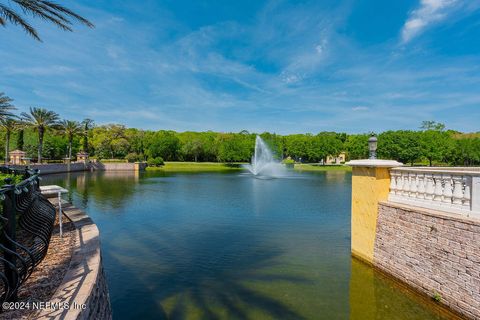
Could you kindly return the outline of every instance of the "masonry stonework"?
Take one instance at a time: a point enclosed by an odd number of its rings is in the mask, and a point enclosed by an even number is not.
[[[50,300],[50,305],[63,305],[68,304],[70,308],[49,308],[43,310],[34,317],[39,320],[66,319],[84,320],[97,319],[108,320],[112,319],[112,313],[107,284],[103,268],[102,262],[99,231],[97,227],[89,217],[81,210],[73,206],[65,206],[64,213],[74,224],[77,232],[75,246],[69,268],[66,273],[62,282],[55,292]]]
[[[428,296],[436,295],[441,298],[441,302],[458,313],[473,319],[480,319],[480,220],[468,218],[456,215],[387,202],[380,202],[379,206],[374,253],[374,265]]]

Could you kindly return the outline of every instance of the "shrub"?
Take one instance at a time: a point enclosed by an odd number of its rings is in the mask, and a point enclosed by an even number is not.
[[[23,179],[22,175],[5,174],[1,173],[0,174],[0,185],[4,185],[6,184],[5,179],[10,178],[12,179],[12,183],[15,184],[17,184],[23,181]]]
[[[139,161],[143,161],[144,157],[143,154],[138,154],[134,152],[135,153],[130,153],[125,156],[125,158],[127,161],[127,162],[131,163]]]
[[[441,294],[437,292],[434,292],[432,298],[433,300],[437,302],[441,302],[442,298]]]
[[[148,166],[159,166],[164,165],[164,161],[162,157],[157,157],[153,158],[149,158],[147,161]]]

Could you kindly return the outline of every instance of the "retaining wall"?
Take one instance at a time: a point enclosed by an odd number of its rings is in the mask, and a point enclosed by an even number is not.
[[[58,164],[33,164],[27,165],[32,169],[39,169],[41,174],[61,173],[68,172],[80,171],[84,171],[88,170],[88,164],[86,164],[82,162],[73,162],[75,163],[67,164],[60,163]],[[12,167],[20,169],[27,167],[25,166],[12,166]]]
[[[145,170],[146,166],[147,166],[146,163],[126,163],[128,162],[120,163],[107,163],[95,162],[91,162],[90,165],[90,170],[99,171],[132,171]]]
[[[89,217],[82,211],[72,206],[64,209],[65,215],[74,223],[77,232],[76,239],[76,246],[74,250],[70,266],[60,286],[58,287],[50,301],[50,306],[64,306],[57,308],[52,307],[44,309],[37,315],[36,319],[103,319],[107,320],[112,319],[112,315],[108,289],[103,269],[101,256],[100,245],[99,232],[97,227]],[[68,304],[68,308],[65,308],[66,304]]]
[[[480,319],[480,220],[476,219],[409,206],[380,201],[379,205],[373,264],[377,267],[390,274],[417,290],[429,296],[436,296],[440,298],[441,302],[453,310],[469,318]]]
[[[74,162],[70,164],[31,164],[28,166],[32,169],[39,169],[41,174],[48,174],[81,171],[142,171],[146,169],[147,165],[146,163],[111,163],[91,162],[87,163],[79,162]],[[23,169],[27,166],[20,166],[11,166],[12,168]]]

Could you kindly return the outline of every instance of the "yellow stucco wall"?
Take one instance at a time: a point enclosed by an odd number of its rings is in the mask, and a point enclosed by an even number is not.
[[[388,168],[381,168],[353,167],[352,176],[352,197],[351,234],[351,246],[352,254],[370,263],[373,263],[374,246],[376,231],[376,227],[378,212],[378,201],[387,200],[389,191],[390,178]]]

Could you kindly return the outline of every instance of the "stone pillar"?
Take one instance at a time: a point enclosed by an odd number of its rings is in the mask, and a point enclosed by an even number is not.
[[[353,255],[369,263],[373,263],[373,257],[378,211],[378,202],[387,200],[389,192],[390,180],[389,168],[397,167],[404,164],[391,160],[354,160],[346,163],[353,167],[352,174],[352,198],[351,221],[351,250]]]
[[[134,168],[135,172],[144,171],[145,171],[146,165],[146,163],[144,162],[135,162],[134,164]]]

